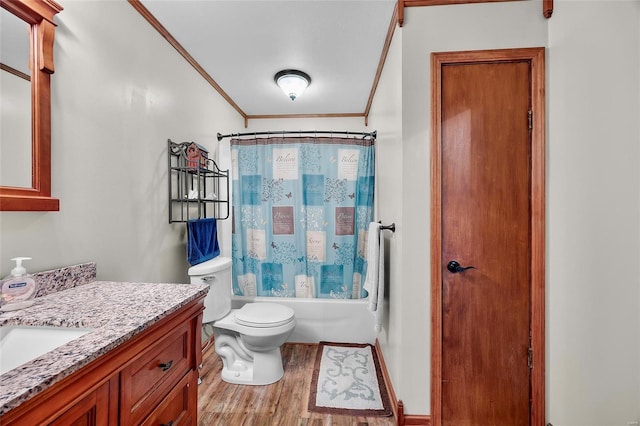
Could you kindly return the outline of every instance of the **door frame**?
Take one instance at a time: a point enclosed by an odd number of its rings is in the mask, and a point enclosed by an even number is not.
[[[531,185],[530,189],[531,215],[531,275],[530,279],[531,293],[531,346],[533,350],[531,377],[531,425],[543,425],[545,421],[545,125],[545,47],[431,53],[431,213],[431,329],[431,425],[436,426],[442,425],[442,269],[442,163],[441,92],[442,66],[455,64],[529,61],[531,68],[531,108],[533,113],[531,127]]]

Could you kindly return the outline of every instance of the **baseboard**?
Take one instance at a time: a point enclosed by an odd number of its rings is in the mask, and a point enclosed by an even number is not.
[[[385,384],[387,390],[391,401],[393,413],[396,420],[397,426],[411,425],[431,426],[431,420],[429,415],[408,415],[404,413],[404,406],[401,400],[398,400],[394,391],[388,370],[387,370],[381,348],[377,339],[376,339],[374,347],[377,355]]]

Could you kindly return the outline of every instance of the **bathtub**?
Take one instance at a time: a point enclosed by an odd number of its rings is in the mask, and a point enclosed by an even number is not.
[[[376,334],[374,330],[374,317],[368,310],[368,299],[336,299],[292,298],[258,297],[242,296],[232,296],[232,309],[238,309],[247,303],[258,302],[269,302],[288,306],[295,311],[296,327],[287,341],[298,343],[317,343],[321,341],[352,343],[375,343]]]

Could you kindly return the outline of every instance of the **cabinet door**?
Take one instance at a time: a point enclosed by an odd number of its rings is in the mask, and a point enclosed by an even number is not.
[[[198,375],[196,371],[191,370],[175,387],[142,424],[141,426],[150,426],[154,425],[169,426],[196,426],[197,402],[197,386]]]
[[[106,382],[97,389],[86,396],[81,400],[72,406],[62,415],[49,424],[51,426],[104,426],[108,425],[109,393],[109,382]]]

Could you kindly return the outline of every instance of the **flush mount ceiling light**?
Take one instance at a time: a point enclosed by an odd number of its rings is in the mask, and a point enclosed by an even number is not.
[[[301,71],[288,69],[290,70],[282,70],[275,74],[274,79],[275,82],[292,101],[296,99],[311,83],[311,79],[309,75]]]

